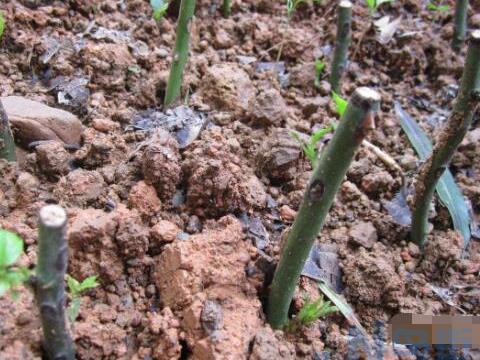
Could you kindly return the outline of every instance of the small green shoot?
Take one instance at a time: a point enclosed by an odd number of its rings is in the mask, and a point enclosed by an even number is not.
[[[327,134],[333,131],[334,129],[332,125],[322,128],[316,131],[311,135],[308,143],[304,142],[297,133],[293,132],[291,134],[292,137],[299,142],[305,155],[311,163],[312,169],[316,167],[318,160],[318,156],[317,143]]]
[[[14,267],[15,263],[23,252],[24,246],[23,240],[17,235],[9,231],[0,228],[0,296],[4,295],[7,291],[11,291],[12,297],[16,296],[15,288],[19,285],[27,281],[30,275],[30,271],[23,267]]]
[[[5,26],[5,20],[2,12],[0,10],[0,38],[1,38],[4,32]]]
[[[348,104],[347,100],[343,99],[340,95],[339,96],[336,92],[332,91],[332,97],[336,106],[336,112],[340,115],[338,116],[342,117],[346,109]]]
[[[289,21],[293,15],[293,14],[297,8],[300,4],[308,2],[308,0],[287,0],[287,16]],[[321,5],[323,1],[324,0],[313,0],[313,3]]]
[[[338,311],[338,308],[329,301],[324,302],[322,295],[318,299],[312,302],[307,298],[302,308],[299,312],[297,316],[290,320],[286,326],[286,330],[291,333],[295,332],[303,326],[307,326],[311,324],[321,318],[323,318],[330,314]]]
[[[70,299],[70,304],[67,310],[67,314],[69,319],[71,323],[74,323],[79,313],[81,302],[81,294],[90,289],[97,287],[99,284],[97,281],[97,275],[90,276],[85,279],[81,282],[78,281],[74,278],[67,274],[66,277],[69,291]]]
[[[168,0],[150,0],[150,4],[153,10],[153,14],[152,16],[156,21],[160,21],[163,17],[168,9],[168,4],[169,6]]]
[[[366,3],[369,9],[371,14],[375,13],[379,6],[384,3],[393,2],[393,0],[365,0]]]
[[[318,59],[316,59],[314,64],[315,68],[315,87],[319,87],[320,82],[321,80],[321,76],[326,65],[322,60]]]
[[[444,12],[449,10],[451,8],[447,5],[438,5],[433,2],[435,1],[429,1],[431,2],[427,3],[426,8],[431,11]]]

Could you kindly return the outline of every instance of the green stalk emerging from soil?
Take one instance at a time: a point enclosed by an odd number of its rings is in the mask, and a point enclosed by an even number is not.
[[[340,94],[341,79],[347,64],[348,53],[351,37],[351,25],[352,3],[347,0],[340,1],[338,8],[338,14],[337,31],[336,42],[330,77],[330,82],[333,91]]]
[[[460,51],[466,37],[467,22],[468,4],[468,0],[456,0],[454,19],[454,33],[452,41],[452,47],[456,52]]]
[[[0,102],[0,159],[5,159],[12,162],[16,161],[16,156],[14,139],[11,131],[7,114],[5,110],[1,101]]]
[[[194,15],[195,5],[195,0],[181,0],[179,17],[177,26],[175,46],[173,54],[169,77],[164,101],[164,105],[168,106],[178,98],[180,94],[184,69],[188,59],[190,31],[190,25]]]
[[[330,142],[322,153],[308,185],[299,211],[282,252],[270,290],[267,312],[268,321],[273,328],[278,329],[285,325],[288,319],[288,312],[295,288],[309,253],[322,226],[338,190],[357,149],[368,131],[374,127],[374,114],[379,107],[380,97],[378,93],[368,88],[358,88],[354,93],[340,122]]]
[[[228,18],[230,16],[231,12],[231,0],[223,0],[222,9],[222,13],[225,18]]]
[[[465,65],[458,96],[452,112],[445,126],[440,133],[433,149],[432,153],[422,166],[416,180],[415,195],[413,207],[411,238],[418,246],[423,246],[428,232],[428,215],[435,188],[438,181],[447,167],[455,151],[466,134],[471,124],[473,118],[473,114],[479,99],[480,83],[480,29],[472,32],[467,53]]]
[[[67,215],[62,207],[55,205],[48,205],[41,208],[39,216],[38,259],[36,277],[32,280],[37,306],[39,307],[44,337],[43,346],[48,360],[75,360],[74,347],[67,327],[65,313],[65,276],[68,258],[68,250],[66,236]]]

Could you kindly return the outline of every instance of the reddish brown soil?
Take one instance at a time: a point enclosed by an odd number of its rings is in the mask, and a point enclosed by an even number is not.
[[[293,220],[312,169],[289,133],[293,130],[308,133],[336,119],[326,80],[314,87],[314,58],[329,60],[335,33],[334,1],[322,5],[302,4],[287,26],[285,3],[267,0],[234,0],[232,17],[224,20],[218,10],[219,2],[198,1],[191,42],[191,54],[183,85],[191,106],[209,113],[209,122],[196,141],[182,150],[172,134],[160,129],[147,134],[127,129],[136,113],[151,108],[161,108],[175,34],[175,18],[167,17],[155,24],[148,0],[113,1],[73,0],[68,1],[4,0],[0,5],[7,24],[0,48],[0,96],[20,95],[58,108],[56,92],[51,89],[52,78],[88,77],[89,100],[62,107],[78,116],[84,125],[81,148],[75,149],[56,141],[44,143],[31,150],[19,149],[19,166],[0,161],[0,226],[19,233],[26,241],[26,253],[20,262],[33,268],[36,261],[38,208],[54,201],[66,207],[69,216],[70,274],[79,280],[97,273],[101,286],[83,295],[79,318],[72,327],[78,359],[319,359],[327,349],[335,360],[345,358],[348,323],[339,314],[327,317],[293,335],[273,330],[266,324],[262,304],[272,265],[278,258],[281,240]],[[423,257],[417,246],[407,243],[409,230],[396,224],[383,206],[401,188],[401,175],[363,147],[355,158],[317,241],[339,254],[345,297],[370,333],[376,320],[387,320],[401,311],[428,314],[479,314],[480,244],[473,238],[466,258],[459,258],[463,242],[453,230],[447,211],[437,203],[432,230]],[[396,1],[381,7],[380,14],[404,18],[398,33],[410,33],[383,45],[376,41],[369,13],[361,0],[354,4],[352,55],[358,49],[344,80],[343,92],[347,97],[357,86],[372,86],[382,94],[382,107],[370,140],[395,159],[409,178],[414,173],[416,157],[399,125],[393,109],[393,100],[401,102],[429,133],[438,128],[429,117],[441,108],[448,111],[452,100],[447,93],[460,77],[465,54],[454,55],[449,46],[452,30],[451,12],[428,12],[420,0]],[[0,298],[0,359],[41,359],[41,332],[30,291],[21,288],[19,300]],[[480,132],[476,128],[466,137],[454,159],[452,169],[466,197],[471,201],[475,216],[480,210]],[[274,71],[257,72],[246,56],[274,62],[280,42],[289,83],[284,87]],[[259,219],[267,230],[267,243],[260,247],[241,225],[246,216]],[[296,312],[301,306],[306,293],[313,299],[320,295],[314,281],[302,277],[294,302]],[[91,25],[129,33],[114,42],[87,34]],[[453,307],[432,292],[432,286],[457,289]],[[52,38],[63,44],[46,64],[43,57]],[[469,25],[480,27],[480,18],[473,7]]]

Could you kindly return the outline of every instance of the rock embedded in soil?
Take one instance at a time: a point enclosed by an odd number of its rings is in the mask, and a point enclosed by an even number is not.
[[[67,174],[70,170],[70,154],[65,149],[63,143],[56,141],[48,141],[43,143],[42,143],[35,147],[37,162],[40,171],[48,177],[52,179],[56,179],[61,176]]]
[[[234,63],[219,63],[208,68],[197,93],[192,97],[192,101],[204,103],[218,111],[228,111],[233,113],[237,116],[243,116],[250,110],[255,100],[256,91],[254,86],[247,73],[241,67]]]
[[[3,104],[10,121],[16,140],[26,146],[32,142],[43,140],[51,140],[60,141],[66,144],[79,145],[81,140],[82,130],[82,125],[79,119],[74,115],[66,111],[48,106],[39,102],[30,100],[23,97],[15,96],[10,96],[0,98]]]
[[[377,231],[373,224],[370,222],[358,222],[352,226],[349,232],[349,239],[351,243],[358,246],[362,246],[368,249],[372,248],[377,241],[378,240]]]
[[[254,124],[261,126],[281,126],[286,119],[288,112],[288,108],[280,92],[276,89],[272,87],[267,87],[269,88],[261,89],[255,98],[254,104],[252,108],[251,115]]]
[[[220,129],[214,128],[203,133],[201,140],[195,142],[185,153],[185,160],[183,164],[183,169],[187,179],[187,205],[197,212],[197,215],[208,216],[219,216],[234,212],[247,212],[253,209],[259,209],[265,207],[267,195],[263,185],[245,161],[239,156],[240,146],[231,133],[224,135]]]
[[[165,220],[161,220],[150,229],[150,236],[152,240],[153,238],[156,242],[163,243],[169,243],[175,241],[180,230],[177,225],[169,221]]]
[[[161,129],[156,129],[149,139],[146,140],[145,147],[142,158],[142,170],[146,183],[154,186],[160,199],[166,203],[170,203],[175,192],[181,177],[180,158],[179,150],[177,141],[167,132]]]
[[[257,153],[257,167],[260,175],[265,176],[275,182],[288,181],[292,180],[299,171],[301,155],[301,149],[297,141],[294,140],[290,134],[291,131],[287,129],[277,128],[272,133],[262,144]]]

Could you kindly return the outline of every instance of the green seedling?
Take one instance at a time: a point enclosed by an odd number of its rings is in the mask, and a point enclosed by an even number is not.
[[[307,326],[313,323],[318,320],[338,311],[338,308],[329,301],[324,302],[322,295],[316,300],[312,302],[307,297],[303,306],[299,312],[297,316],[292,319],[287,323],[286,328],[287,331],[293,333],[300,329],[302,327]]]
[[[165,14],[167,10],[169,5],[168,1],[160,0],[150,0],[150,4],[153,10],[153,14],[152,16],[156,21],[160,21],[163,17]]]
[[[30,271],[27,268],[15,266],[15,264],[22,253],[24,249],[24,244],[22,239],[17,235],[9,231],[0,228],[0,296],[4,295],[6,292],[10,291],[12,296],[16,298],[16,287],[27,281],[30,275]]]
[[[428,2],[426,6],[427,10],[439,12],[444,12],[449,10],[451,8],[447,5],[438,5],[433,2]]]
[[[333,131],[334,129],[332,125],[331,125],[324,128],[322,128],[316,131],[311,135],[308,143],[304,142],[297,133],[293,132],[291,134],[292,137],[299,142],[305,155],[311,163],[312,169],[315,169],[318,159],[318,154],[317,145],[320,140],[327,134]]]
[[[314,63],[315,71],[315,86],[318,88],[321,80],[322,74],[326,66],[326,65],[322,60],[318,59],[316,59]]]
[[[70,304],[67,310],[67,315],[71,323],[74,323],[79,314],[80,307],[81,303],[81,295],[88,290],[92,289],[100,285],[97,281],[97,275],[90,276],[80,282],[71,276],[67,274],[66,277],[68,287],[68,291],[70,298]]]
[[[365,0],[366,3],[369,9],[371,14],[375,13],[380,5],[384,3],[389,3],[394,1],[392,0]]]

